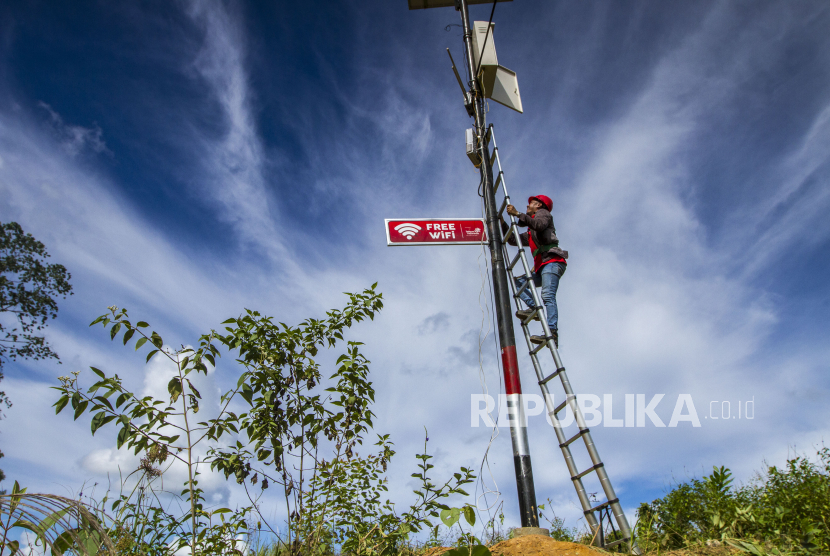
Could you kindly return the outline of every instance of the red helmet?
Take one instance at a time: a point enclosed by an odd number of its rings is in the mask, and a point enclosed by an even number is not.
[[[552,204],[553,206],[552,200],[548,197],[544,195],[537,195],[528,198],[528,203],[534,200],[538,201],[546,207],[548,211],[552,211]]]

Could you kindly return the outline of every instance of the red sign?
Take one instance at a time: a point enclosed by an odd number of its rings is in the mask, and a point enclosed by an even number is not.
[[[487,241],[484,223],[483,219],[386,219],[387,244],[391,246],[406,245],[454,245],[473,244],[478,245]]]

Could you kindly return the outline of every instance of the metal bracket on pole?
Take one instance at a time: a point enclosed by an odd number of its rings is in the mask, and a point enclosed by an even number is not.
[[[471,95],[467,91],[464,86],[455,64],[449,48],[446,49],[451,61],[453,71],[456,77],[464,98],[464,105],[467,112],[470,117],[475,117],[475,109]]]

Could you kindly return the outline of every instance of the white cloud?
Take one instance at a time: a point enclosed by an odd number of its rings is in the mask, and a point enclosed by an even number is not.
[[[63,118],[46,103],[41,102],[37,105],[49,113],[52,130],[59,143],[65,152],[73,157],[88,149],[95,153],[102,153],[113,154],[107,148],[103,138],[103,132],[99,126],[95,125],[90,128],[74,125],[69,125],[64,122]]]
[[[118,476],[123,474],[125,478],[132,473],[138,468],[140,457],[125,450],[119,450],[108,448],[95,450],[86,455],[82,460],[81,464],[84,470],[96,476],[104,476],[109,475],[117,480]]]
[[[245,43],[242,26],[237,14],[229,13],[223,4],[193,1],[188,4],[187,13],[205,33],[201,50],[191,66],[196,78],[208,85],[211,95],[219,104],[224,121],[221,137],[214,139],[194,129],[194,135],[202,152],[199,158],[204,161],[200,180],[211,198],[221,204],[220,218],[229,220],[245,240],[266,249],[268,256],[284,264],[288,259],[288,252],[282,245],[273,197],[268,193],[263,173],[266,160],[252,111],[246,67]]]

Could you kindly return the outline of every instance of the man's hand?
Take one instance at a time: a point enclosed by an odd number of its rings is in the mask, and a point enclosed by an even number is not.
[[[521,213],[512,205],[507,205],[506,210],[507,213],[512,216],[519,216]]]

